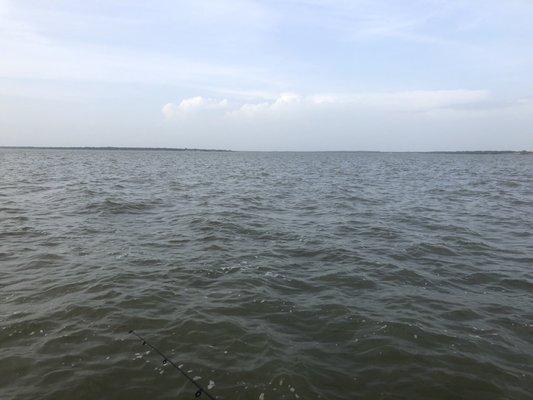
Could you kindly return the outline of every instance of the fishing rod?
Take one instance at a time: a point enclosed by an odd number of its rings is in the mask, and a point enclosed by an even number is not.
[[[163,359],[163,365],[166,365],[168,363],[174,367],[178,371],[198,389],[195,393],[195,398],[199,398],[203,393],[211,400],[216,400],[214,396],[213,396],[203,387],[192,378],[181,368],[177,365],[157,348],[148,342],[142,337],[133,330],[129,330],[129,333],[137,337],[142,343],[142,345],[145,345],[149,347],[159,354]]]

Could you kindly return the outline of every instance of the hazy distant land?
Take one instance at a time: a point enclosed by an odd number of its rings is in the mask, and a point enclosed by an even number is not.
[[[494,151],[491,150],[487,151],[432,151],[426,152],[424,153],[437,154],[533,154],[533,151],[522,150],[520,151]]]
[[[44,146],[0,146],[0,148],[11,149],[35,149],[58,150],[90,150],[103,151],[101,150],[110,151],[122,151],[126,150],[130,151],[192,151],[215,152],[228,152],[232,150],[218,149],[209,149],[187,148],[179,148],[157,147],[114,147],[110,146],[98,147],[80,147]]]

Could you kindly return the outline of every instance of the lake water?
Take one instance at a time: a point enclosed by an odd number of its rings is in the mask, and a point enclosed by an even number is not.
[[[523,155],[379,154],[365,153],[276,153],[46,150],[0,149],[0,399],[193,399],[195,388],[127,332],[132,328],[162,350],[220,399],[531,399],[533,395],[533,156]]]

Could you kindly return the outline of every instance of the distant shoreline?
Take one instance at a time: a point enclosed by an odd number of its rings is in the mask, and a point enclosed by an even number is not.
[[[491,150],[487,151],[432,151],[424,152],[422,153],[437,154],[533,154],[533,151],[522,150],[520,151],[500,151]]]
[[[234,152],[234,150],[220,149],[181,148],[161,147],[124,147],[104,146],[100,147],[88,146],[64,146],[0,146],[0,149],[19,149],[52,150],[78,150],[101,151],[171,151],[178,152],[185,151],[208,152]],[[511,154],[530,155],[533,151],[523,150],[486,150],[464,151],[380,151],[336,150],[318,150],[308,151],[286,150],[260,151],[262,150],[245,150],[241,152],[273,152],[288,153],[293,152],[314,153],[312,152],[321,153],[406,153],[429,154],[458,154],[473,155],[477,154],[484,155]]]
[[[0,146],[0,149],[33,149],[40,150],[38,149],[47,150],[80,150],[103,151],[190,151],[213,152],[230,152],[233,150],[215,149],[208,149],[186,148],[178,148],[156,147],[114,147],[110,146],[96,147],[89,146],[85,147],[80,146],[80,147],[75,146],[71,147],[67,146],[64,147],[60,146]]]

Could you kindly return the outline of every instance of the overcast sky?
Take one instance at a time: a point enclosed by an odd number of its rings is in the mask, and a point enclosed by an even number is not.
[[[419,150],[533,149],[533,0],[226,0],[154,1],[96,0],[92,1],[0,0],[0,145],[77,146],[126,146],[220,148],[239,150],[377,150],[394,151]]]

